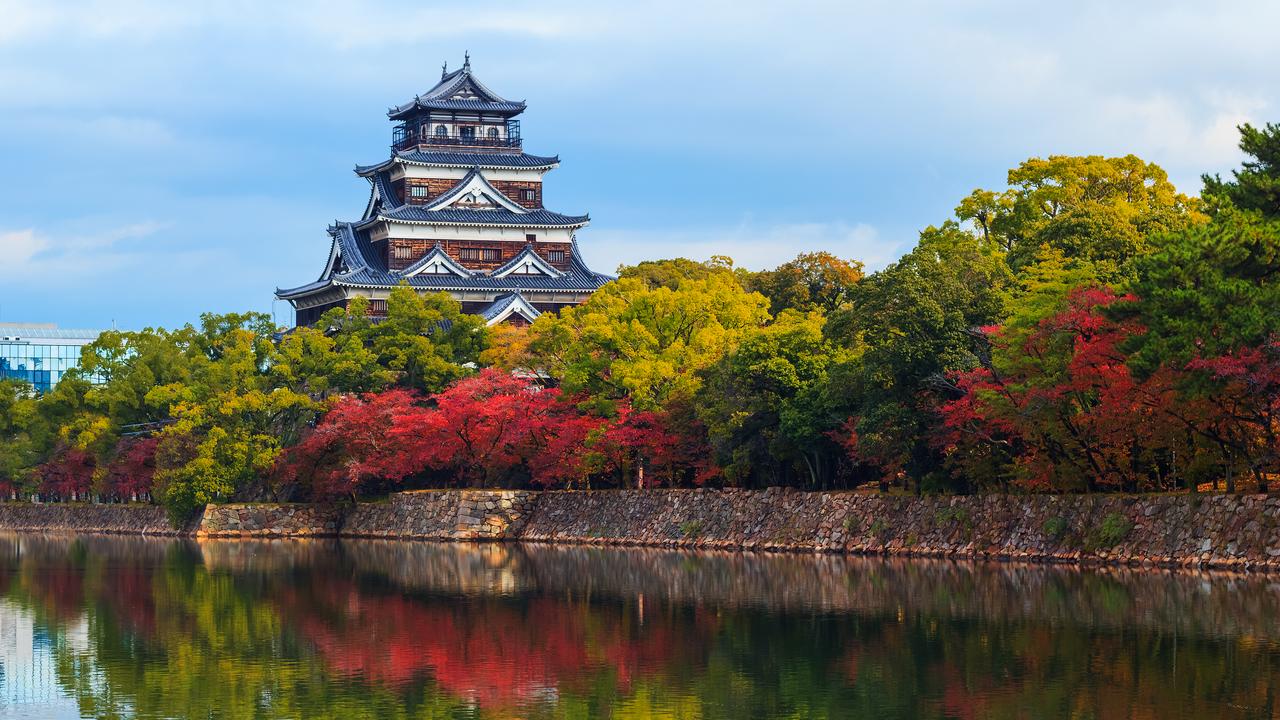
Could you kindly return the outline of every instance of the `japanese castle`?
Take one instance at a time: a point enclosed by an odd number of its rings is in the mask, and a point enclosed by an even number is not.
[[[386,299],[392,288],[405,283],[421,293],[446,291],[462,303],[463,311],[483,315],[488,323],[530,323],[542,313],[581,303],[612,277],[590,270],[579,254],[575,232],[589,223],[588,215],[563,215],[543,207],[542,177],[560,164],[558,158],[524,154],[518,117],[525,109],[525,102],[506,100],[489,89],[472,74],[469,56],[460,70],[445,72],[434,88],[387,112],[394,125],[391,157],[382,163],[354,168],[372,187],[362,218],[353,222],[336,222],[328,230],[332,245],[323,271],[317,281],[275,293],[295,306],[297,325],[312,325],[329,309],[346,305],[351,297],[368,297],[372,316],[386,315]]]

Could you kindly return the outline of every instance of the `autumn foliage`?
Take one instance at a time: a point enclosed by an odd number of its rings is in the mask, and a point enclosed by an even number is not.
[[[594,482],[627,482],[626,475],[642,465],[652,469],[650,483],[673,479],[703,481],[713,473],[705,446],[698,434],[683,434],[664,412],[633,412],[622,402],[606,413],[526,377],[489,368],[426,398],[402,389],[344,397],[337,402],[314,431],[283,455],[276,469],[277,482],[286,485],[308,485],[313,498],[353,496],[415,479],[441,484],[487,487],[524,484],[540,487],[585,487]]]
[[[1142,378],[1131,369],[1128,348],[1146,331],[1139,323],[1108,311],[1115,304],[1137,300],[1104,287],[1073,289],[1063,310],[1045,319],[1018,344],[1011,343],[999,327],[987,330],[994,361],[975,370],[953,374],[959,397],[939,405],[940,429],[935,441],[955,470],[970,477],[987,478],[991,484],[1037,490],[1167,490],[1186,485],[1205,473],[1203,461],[1208,457],[1233,459],[1265,489],[1267,468],[1275,468],[1280,412],[1280,355],[1276,343],[1162,368]]]

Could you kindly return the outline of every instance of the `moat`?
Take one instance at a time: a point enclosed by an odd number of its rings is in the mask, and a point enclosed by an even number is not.
[[[196,541],[185,539],[0,534],[0,717],[78,718],[1106,718],[1274,717],[1280,680],[1280,586],[1268,575],[1151,571],[809,555],[698,552],[506,543],[473,544],[360,540]]]

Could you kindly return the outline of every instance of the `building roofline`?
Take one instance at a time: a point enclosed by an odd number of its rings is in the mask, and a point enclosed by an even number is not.
[[[398,152],[383,162],[371,165],[356,165],[354,169],[355,174],[366,177],[399,164],[427,167],[470,168],[475,167],[498,170],[510,169],[527,170],[548,170],[557,168],[560,163],[559,156],[538,156],[525,153],[464,153],[421,151],[412,150]],[[432,160],[405,156],[413,154],[424,155],[453,156],[457,160]],[[498,161],[503,158],[527,158],[533,161],[529,164],[505,163]]]

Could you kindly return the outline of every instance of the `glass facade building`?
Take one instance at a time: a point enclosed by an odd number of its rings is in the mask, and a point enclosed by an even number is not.
[[[22,323],[0,323],[0,377],[20,379],[30,383],[38,393],[44,393],[53,388],[66,372],[79,364],[81,346],[94,341],[102,331],[62,329],[52,324]]]

